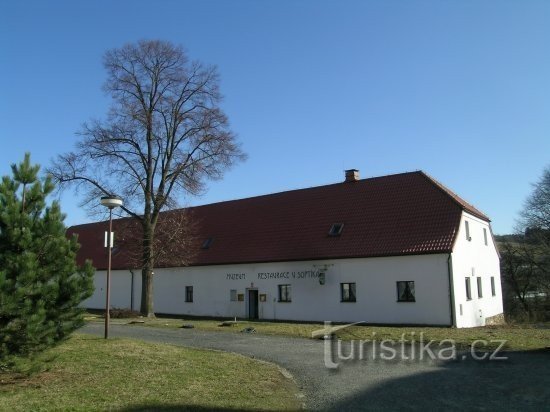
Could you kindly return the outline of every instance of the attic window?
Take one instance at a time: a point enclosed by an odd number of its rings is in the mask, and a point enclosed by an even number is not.
[[[213,239],[212,237],[208,237],[203,243],[201,247],[201,249],[209,249],[213,241]]]
[[[334,223],[331,227],[328,234],[330,235],[328,236],[339,236],[342,232],[344,225],[343,223]]]

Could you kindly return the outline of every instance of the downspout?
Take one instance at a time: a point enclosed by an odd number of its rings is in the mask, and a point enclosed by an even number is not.
[[[454,308],[455,308],[454,285],[453,273],[452,264],[452,253],[449,253],[448,260],[447,259],[448,268],[449,290],[449,295],[451,324],[452,328],[457,326],[456,321],[456,314]]]
[[[130,310],[133,311],[134,309],[134,272],[131,268],[130,270],[131,276],[131,295],[130,297],[131,301]]]

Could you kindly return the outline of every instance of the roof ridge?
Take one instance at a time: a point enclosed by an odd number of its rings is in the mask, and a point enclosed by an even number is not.
[[[461,208],[466,210],[478,217],[490,222],[490,220],[485,214],[434,178],[422,170],[416,170],[389,174],[364,178],[354,182],[348,182],[342,181],[340,182],[281,191],[240,198],[225,200],[199,205],[182,207],[174,209],[162,211],[161,214],[185,211],[191,211],[200,208],[244,201],[248,200],[264,198],[274,196],[279,196],[285,194],[325,188],[346,184],[346,185],[398,176],[417,174],[421,175],[425,178],[446,195],[456,204]],[[80,227],[88,225],[94,225],[101,222],[91,222],[78,225],[72,225],[66,230],[76,227]],[[117,219],[117,220],[132,219],[128,215]]]
[[[276,192],[257,195],[233,199],[223,200],[210,203],[206,203],[201,205],[189,206],[176,209],[172,209],[171,211],[184,210],[182,209],[190,210],[190,209],[208,206],[241,201],[279,195],[294,192],[310,190],[323,188],[345,184],[354,184],[360,182],[364,182],[368,180],[373,180],[402,175],[411,174],[422,172],[421,170],[413,170],[415,171],[401,172],[378,176],[369,177],[357,180],[356,182],[349,182],[343,181],[339,182],[301,188],[285,190]]]
[[[357,180],[356,182],[349,182],[343,181],[339,182],[301,188],[286,190],[275,192],[233,199],[223,200],[199,205],[182,207],[161,211],[161,214],[168,213],[179,212],[185,210],[190,211],[194,209],[199,208],[218,205],[226,203],[240,202],[241,201],[281,195],[283,194],[324,188],[334,186],[345,184],[354,184],[362,182],[409,174],[422,173],[421,169],[412,171],[402,172],[370,177]],[[92,222],[69,226],[66,230],[76,227],[80,227],[88,225],[94,225],[108,220],[102,220],[97,222]],[[119,221],[125,219],[131,219],[131,216],[122,216],[115,219]]]

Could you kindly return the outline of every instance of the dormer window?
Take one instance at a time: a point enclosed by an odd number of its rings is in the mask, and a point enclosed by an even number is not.
[[[213,241],[213,239],[212,237],[208,237],[203,243],[201,247],[201,249],[209,249]]]
[[[344,225],[343,223],[334,223],[331,227],[328,234],[330,236],[339,236],[342,232]]]

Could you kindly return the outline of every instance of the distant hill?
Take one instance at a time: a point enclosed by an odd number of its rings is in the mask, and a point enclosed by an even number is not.
[[[497,243],[502,243],[507,242],[516,243],[521,241],[524,239],[524,235],[520,234],[505,234],[503,235],[494,235],[494,237]]]
[[[542,242],[546,243],[550,242],[550,230],[545,229],[531,228],[527,228],[524,234],[515,234],[493,235],[497,243],[503,243],[507,242],[514,243],[525,242],[535,244]]]

